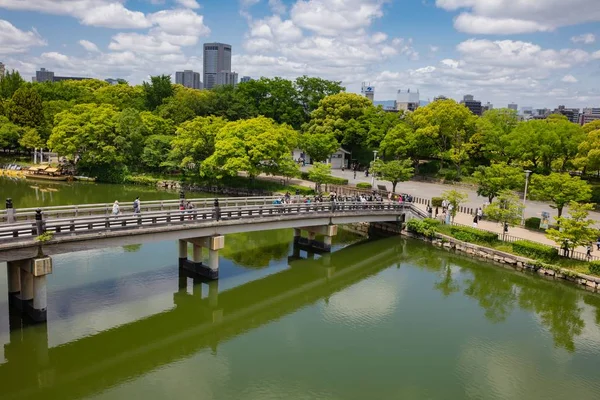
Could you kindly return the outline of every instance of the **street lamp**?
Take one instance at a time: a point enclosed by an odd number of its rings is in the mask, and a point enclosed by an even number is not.
[[[373,189],[375,182],[375,177],[373,169],[372,167],[371,169],[371,173],[372,179],[371,185]],[[373,164],[372,164],[374,168],[376,158],[378,152],[379,151],[375,150],[373,152],[374,155]]]
[[[521,225],[524,225],[525,215],[525,208],[527,196],[528,182],[530,175],[533,172],[529,170],[525,170],[526,178],[524,194],[523,203],[523,209],[522,216]]]

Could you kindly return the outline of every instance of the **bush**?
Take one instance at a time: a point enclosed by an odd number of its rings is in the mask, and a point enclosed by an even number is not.
[[[361,182],[356,185],[357,188],[362,189],[371,189],[372,187],[372,185],[368,183],[365,183]]]
[[[163,179],[145,175],[129,175],[124,178],[123,183],[142,185],[155,186]]]
[[[452,226],[450,230],[451,235],[457,239],[463,241],[472,243],[495,244],[498,240],[498,236],[496,233],[479,230],[475,228],[466,227]]]
[[[337,185],[348,185],[348,179],[341,178],[335,177],[330,177],[327,183]]]
[[[596,275],[600,275],[600,261],[594,261],[589,263],[589,272],[592,274]]]
[[[309,180],[309,173],[305,171],[302,171],[300,174],[300,178],[303,180]]]
[[[439,197],[432,197],[431,200],[431,206],[434,207],[442,207],[443,198]]]
[[[530,217],[532,218],[527,218],[525,221],[525,227],[531,229],[539,230],[540,228],[541,219],[537,217]]]
[[[551,262],[557,260],[559,256],[558,253],[558,249],[550,246],[524,240],[519,240],[511,244],[514,253],[528,257],[544,261]]]
[[[426,175],[433,175],[437,174],[440,168],[440,164],[439,161],[429,161],[420,165],[419,166],[419,174]]]
[[[459,181],[460,179],[456,170],[454,169],[443,169],[439,171],[439,176],[443,177],[444,180],[450,182]]]
[[[406,223],[406,227],[409,232],[417,233],[425,236],[429,238],[434,237],[438,227],[440,225],[440,221],[436,220],[437,219],[426,218],[422,220],[412,218]]]

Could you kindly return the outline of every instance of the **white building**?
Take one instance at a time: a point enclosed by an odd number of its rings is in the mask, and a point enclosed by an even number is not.
[[[409,88],[407,91],[399,90],[397,91],[396,108],[397,110],[410,111],[415,111],[419,106],[420,102],[420,98],[419,91],[411,91]]]
[[[368,99],[372,102],[374,101],[374,96],[375,88],[369,84],[368,86],[364,81],[362,84],[361,90],[361,94],[362,94]]]
[[[342,148],[340,148],[337,152],[333,154],[328,158],[327,163],[330,164],[332,169],[341,169],[344,165],[344,168],[349,168],[350,160],[350,153]],[[303,160],[306,165],[313,163],[309,155],[299,148],[295,148],[292,153],[293,160],[297,162]]]

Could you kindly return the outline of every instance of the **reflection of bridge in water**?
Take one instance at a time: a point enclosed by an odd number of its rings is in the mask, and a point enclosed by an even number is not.
[[[3,399],[20,398],[79,398],[97,393],[123,382],[145,374],[162,366],[190,356],[205,348],[217,349],[218,345],[246,332],[278,319],[316,301],[325,298],[381,271],[397,260],[402,250],[400,245],[388,248],[385,252],[368,250],[377,246],[374,241],[355,246],[349,246],[335,253],[327,254],[315,261],[294,261],[289,269],[242,285],[218,294],[218,281],[208,281],[203,284],[196,278],[192,295],[186,292],[187,280],[186,272],[180,268],[179,289],[174,295],[174,309],[53,348],[47,348],[47,326],[39,325],[23,329],[19,326],[11,326],[11,342],[4,347],[8,362],[0,366]],[[208,284],[208,296],[203,299],[201,291]],[[25,348],[30,356],[22,356]],[[364,254],[374,254],[365,259]]]

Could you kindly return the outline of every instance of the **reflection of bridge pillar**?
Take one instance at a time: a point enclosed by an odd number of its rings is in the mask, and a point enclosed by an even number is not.
[[[212,307],[217,307],[218,303],[218,296],[219,292],[218,281],[210,281],[212,282],[208,282],[209,292],[208,294],[209,304]]]
[[[9,307],[15,306],[15,300],[19,297],[21,283],[20,276],[20,267],[17,262],[7,262],[8,287],[9,303]]]

